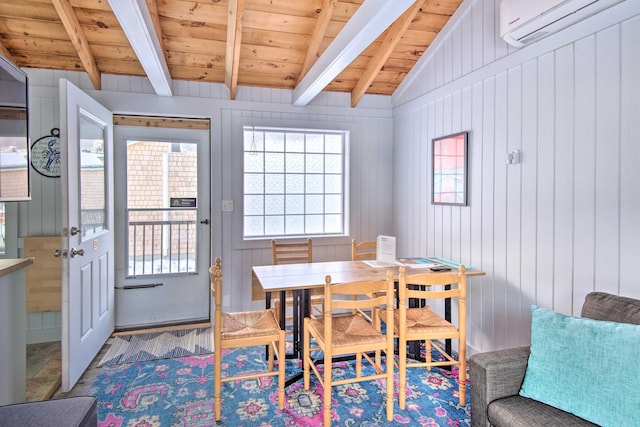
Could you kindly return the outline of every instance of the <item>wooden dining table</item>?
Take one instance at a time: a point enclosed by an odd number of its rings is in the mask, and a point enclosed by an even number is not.
[[[371,266],[367,261],[333,261],[331,262],[320,262],[256,266],[252,267],[252,285],[261,287],[265,293],[265,300],[266,308],[271,308],[271,294],[275,292],[280,293],[280,300],[284,302],[287,291],[293,292],[292,336],[293,352],[291,357],[302,359],[303,339],[303,318],[309,316],[310,310],[309,303],[311,290],[324,288],[325,277],[330,274],[332,283],[342,283],[354,281],[375,280],[386,280],[386,272],[391,269],[397,279],[402,264],[380,267]],[[432,274],[442,274],[430,270],[429,266],[412,265],[407,267],[407,274],[427,273]],[[472,267],[467,267],[466,276],[481,276],[486,273]],[[445,301],[444,311],[445,318],[450,321],[451,315],[451,308],[450,301]],[[286,304],[280,304],[279,319],[285,319]],[[281,326],[286,327],[284,320]]]

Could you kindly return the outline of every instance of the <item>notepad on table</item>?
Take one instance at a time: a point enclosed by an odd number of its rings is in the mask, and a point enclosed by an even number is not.
[[[378,235],[376,242],[376,260],[364,260],[363,262],[372,267],[393,267],[399,265],[396,261],[396,238],[393,236]]]

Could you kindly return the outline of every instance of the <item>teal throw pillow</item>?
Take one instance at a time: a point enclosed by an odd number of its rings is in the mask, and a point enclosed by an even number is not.
[[[531,351],[520,395],[536,400],[573,414],[601,426],[640,426],[640,326],[564,315],[533,305],[532,310]]]

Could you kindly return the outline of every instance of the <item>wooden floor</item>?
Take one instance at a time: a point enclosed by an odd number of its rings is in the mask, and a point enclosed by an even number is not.
[[[27,402],[80,395],[85,395],[96,376],[99,371],[97,365],[111,345],[111,337],[97,355],[76,385],[70,392],[64,393],[60,390],[61,380],[61,353],[60,342],[31,344],[27,345],[27,366],[26,399]]]
[[[63,393],[59,387],[51,398],[59,398],[85,395],[89,395],[88,391],[100,371],[98,365],[110,347],[112,342],[113,338],[109,338],[105,344],[90,364],[76,384],[69,392]]]
[[[55,342],[32,344],[27,345],[26,354],[27,354],[26,371],[26,401],[32,401],[45,400],[51,398],[58,389],[60,385],[61,375],[61,354],[60,341]]]

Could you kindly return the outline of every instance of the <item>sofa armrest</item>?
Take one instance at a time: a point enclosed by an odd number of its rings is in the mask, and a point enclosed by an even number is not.
[[[95,397],[91,396],[78,396],[73,397],[0,406],[0,427],[30,426],[47,427],[97,427],[98,423],[97,414],[97,401]]]
[[[514,348],[482,353],[474,355],[469,359],[471,402],[471,427],[484,427],[488,425],[487,410],[489,403],[497,399],[518,394],[522,384],[526,370],[529,354],[529,347]]]

